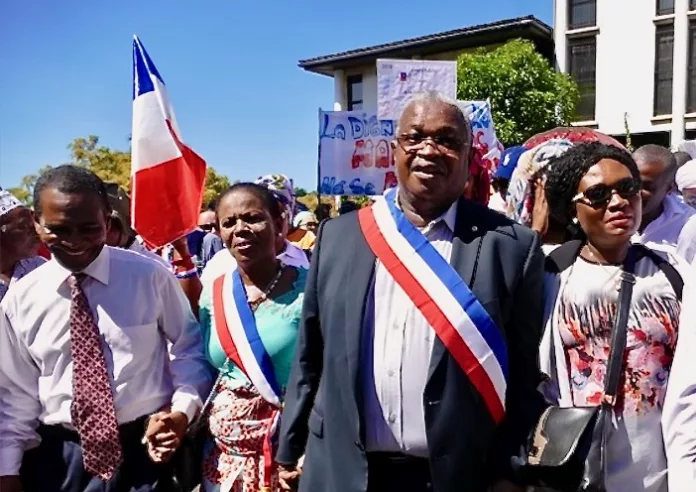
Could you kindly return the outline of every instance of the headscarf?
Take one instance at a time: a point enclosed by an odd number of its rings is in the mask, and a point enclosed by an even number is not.
[[[12,194],[5,190],[0,190],[0,217],[19,207],[24,205]]]
[[[560,156],[574,145],[571,141],[564,139],[551,139],[525,152],[520,156],[518,164],[511,177],[506,198],[506,214],[509,218],[527,226],[531,226],[533,203],[533,179],[538,172],[547,167],[551,159]]]
[[[506,205],[506,214],[509,218],[530,227],[532,221],[534,178],[538,177],[538,173],[546,168],[553,159],[560,156],[575,145],[595,141],[625,149],[621,143],[609,136],[589,128],[579,127],[558,127],[558,128],[535,135],[525,142],[524,146],[529,150],[522,155],[509,183]]]
[[[288,223],[292,223],[292,221],[295,205],[295,196],[293,182],[290,178],[282,174],[271,174],[260,177],[254,183],[263,186],[270,190],[274,195],[282,204],[285,207]]]
[[[679,169],[676,174],[676,178],[675,180],[678,188],[682,193],[685,189],[696,188],[696,160],[689,161],[681,167]]]
[[[318,221],[314,213],[307,211],[302,211],[295,216],[293,220],[293,225],[296,229],[304,225],[313,223],[318,224]]]

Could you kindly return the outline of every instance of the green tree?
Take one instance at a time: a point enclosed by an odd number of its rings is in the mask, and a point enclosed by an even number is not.
[[[535,134],[555,127],[568,125],[574,113],[579,96],[577,86],[568,75],[556,72],[546,59],[536,51],[532,42],[519,39],[509,42],[493,50],[481,48],[471,53],[463,53],[458,60],[458,82],[457,95],[459,100],[490,100],[497,137],[505,145],[513,145],[520,144]]]
[[[33,206],[33,192],[36,182],[41,175],[52,167],[48,165],[43,167],[35,174],[31,174],[23,177],[18,187],[9,188],[8,191],[21,201],[29,206]]]
[[[207,167],[206,174],[204,194],[202,206],[205,208],[212,202],[216,200],[219,195],[225,190],[231,186],[230,182],[227,176],[220,174],[212,167]]]
[[[129,192],[131,182],[130,178],[131,168],[130,151],[115,150],[99,144],[99,137],[92,135],[85,137],[80,137],[73,140],[67,147],[70,153],[70,164],[85,167],[93,172],[106,182],[114,182]],[[216,198],[220,192],[228,188],[230,183],[227,177],[216,172],[214,168],[208,167],[206,175],[203,207]],[[52,166],[45,166],[36,173],[25,176],[18,187],[8,189],[19,199],[31,206],[33,191],[37,178]]]
[[[71,156],[71,164],[86,167],[96,174],[103,180],[107,182],[113,182],[127,190],[130,190],[130,152],[111,149],[105,146],[99,145],[99,137],[91,135],[86,138],[81,137],[76,139],[68,146]]]
[[[307,195],[308,193],[305,189],[300,187],[296,187],[294,190],[296,197],[303,197]]]

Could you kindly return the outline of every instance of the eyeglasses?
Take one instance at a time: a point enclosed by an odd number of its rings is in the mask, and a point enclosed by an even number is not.
[[[201,230],[209,232],[215,229],[215,224],[213,223],[209,223],[207,224],[200,224],[199,227]]]
[[[625,178],[612,185],[600,184],[592,186],[589,188],[573,197],[572,202],[576,203],[580,201],[594,208],[605,206],[609,203],[615,193],[624,199],[629,199],[634,197],[641,191],[641,182],[634,178]]]
[[[467,147],[466,142],[455,137],[439,135],[433,136],[427,136],[417,133],[410,133],[408,134],[402,134],[397,137],[397,141],[406,152],[414,152],[425,147],[428,141],[432,142],[438,151],[451,152],[458,152]]]

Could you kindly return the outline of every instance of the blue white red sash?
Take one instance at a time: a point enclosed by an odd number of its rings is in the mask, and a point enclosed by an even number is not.
[[[505,399],[508,364],[505,341],[498,327],[456,271],[405,216],[396,204],[396,188],[385,193],[385,200],[375,203],[372,207],[360,209],[359,220],[362,231],[372,251],[433,328],[439,338],[469,378],[482,397],[494,420],[500,423],[505,413]]]
[[[216,279],[213,284],[213,311],[217,334],[223,349],[229,359],[239,367],[245,374],[264,399],[273,405],[280,407],[281,403],[281,395],[280,388],[277,382],[272,361],[259,335],[254,315],[248,303],[246,291],[239,272],[235,270]]]

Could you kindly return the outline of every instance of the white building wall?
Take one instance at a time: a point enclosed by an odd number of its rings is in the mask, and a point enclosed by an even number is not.
[[[569,37],[596,34],[596,104],[594,121],[578,123],[596,127],[600,132],[616,135],[625,134],[624,114],[627,114],[630,132],[635,134],[662,131],[672,131],[672,144],[682,141],[684,132],[684,114],[686,110],[686,78],[688,47],[688,0],[675,0],[675,15],[656,17],[656,2],[652,0],[597,0],[597,27],[568,32],[568,0],[554,0],[554,31],[557,66],[560,71],[568,72],[567,41]],[[675,27],[674,51],[673,114],[654,117],[655,30],[659,22],[673,22]]]

